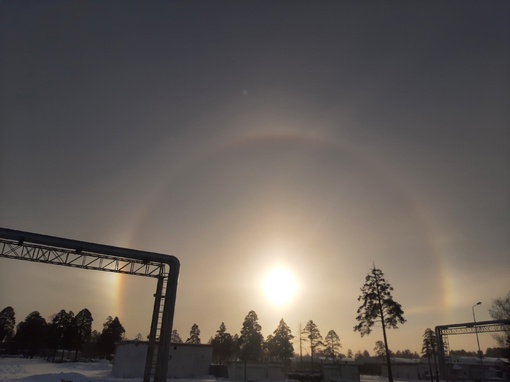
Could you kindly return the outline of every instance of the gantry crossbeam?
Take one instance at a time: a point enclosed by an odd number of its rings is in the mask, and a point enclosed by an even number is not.
[[[439,326],[436,327],[436,332],[442,335],[468,334],[485,333],[493,332],[510,331],[510,320],[496,320],[494,321],[482,321],[474,323],[468,323]]]
[[[157,262],[132,259],[86,252],[80,249],[73,250],[49,247],[20,242],[15,242],[0,238],[0,257],[59,265],[85,269],[96,270],[156,278],[163,275],[165,271],[165,265]]]
[[[150,382],[152,377],[154,382],[166,382],[170,344],[176,298],[177,284],[180,266],[179,260],[173,256],[67,239],[8,229],[0,228],[0,257],[86,269],[157,278],[157,283],[154,306],[149,337],[149,342],[144,375],[144,382]]]

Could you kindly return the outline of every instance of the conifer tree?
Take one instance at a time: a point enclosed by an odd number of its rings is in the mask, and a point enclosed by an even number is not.
[[[371,271],[366,277],[365,282],[361,289],[362,294],[358,297],[358,301],[362,301],[362,305],[358,308],[356,320],[360,323],[354,327],[354,331],[360,332],[361,336],[368,335],[371,333],[373,325],[377,322],[381,323],[388,371],[388,376],[389,382],[393,382],[393,378],[391,366],[390,351],[388,345],[386,330],[388,328],[398,328],[398,323],[402,324],[406,322],[403,316],[403,311],[401,305],[393,300],[391,293],[393,287],[385,280],[383,272],[374,265]]]
[[[310,342],[312,369],[313,365],[314,355],[319,347],[323,345],[323,339],[317,326],[312,320],[309,320],[305,326],[303,333],[306,334]]]
[[[339,349],[342,348],[342,347],[339,336],[337,334],[334,330],[330,330],[327,334],[325,338],[326,356],[332,358],[333,360],[334,361],[339,353]]]
[[[213,357],[218,360],[220,365],[222,365],[222,361],[227,359],[233,354],[234,348],[234,342],[233,338],[230,333],[227,332],[225,324],[222,322],[219,328],[216,333],[215,337],[211,340],[211,344],[213,347]]]
[[[173,329],[171,333],[171,340],[169,340],[173,343],[183,343],[183,342],[177,330],[175,329]]]
[[[201,343],[200,336],[200,330],[197,324],[193,324],[191,329],[190,332],[190,336],[186,341],[186,343],[193,344],[199,344]]]
[[[435,369],[435,374],[438,382],[439,382],[439,378],[437,366],[437,339],[435,333],[431,328],[427,328],[423,335],[422,352],[423,356],[427,358],[429,366],[431,382],[433,382],[433,375],[431,363],[431,357],[434,361]]]
[[[255,311],[251,310],[245,318],[238,341],[239,345],[239,355],[241,360],[244,361],[245,367],[245,380],[246,378],[247,361],[258,361],[262,358],[263,350],[263,337],[261,333],[261,327],[258,321],[258,317]]]
[[[270,358],[278,360],[288,365],[290,364],[290,361],[294,354],[294,350],[292,342],[293,336],[290,328],[285,322],[282,317],[280,321],[278,326],[273,333],[273,335],[268,336],[266,344]]]
[[[14,309],[10,306],[4,308],[0,313],[0,343],[9,340],[14,336],[15,322],[15,314]]]

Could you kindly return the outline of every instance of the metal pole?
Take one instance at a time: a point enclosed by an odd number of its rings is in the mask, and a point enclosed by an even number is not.
[[[166,276],[159,276],[158,279],[155,296],[155,300],[153,310],[149,339],[147,354],[143,382],[150,382],[151,376],[152,368],[154,361],[156,342],[157,330],[163,286],[164,278]]]
[[[178,279],[180,264],[177,262],[171,265],[168,282],[166,287],[163,311],[163,320],[160,335],[160,340],[159,344],[154,382],[166,382],[167,378],[168,366],[170,347],[171,334],[173,326],[174,313],[175,309],[177,291]]]
[[[483,353],[481,352],[479,339],[476,321],[474,309],[475,306],[481,305],[481,302],[477,302],[476,304],[472,306],[473,321],[475,330],[475,333],[477,341],[478,351],[478,355],[480,359],[481,370],[482,380],[483,381],[485,380],[485,376],[482,357],[483,359]]]

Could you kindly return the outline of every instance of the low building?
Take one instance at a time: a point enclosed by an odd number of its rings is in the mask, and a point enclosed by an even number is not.
[[[449,373],[450,378],[458,380],[485,380],[496,379],[509,380],[510,374],[509,363],[509,359],[499,358],[485,357],[481,359],[477,357],[451,357],[449,362],[446,365],[447,372]]]
[[[508,380],[510,375],[509,363],[508,359],[484,357],[481,361],[479,357],[451,357],[449,361],[445,364],[445,370],[447,374],[446,379],[451,380],[481,381],[486,380]],[[431,376],[430,371],[432,367],[432,376],[436,377],[436,366],[432,363],[430,368],[426,358],[418,359],[391,358],[392,375],[395,379],[414,380],[430,380]],[[385,361],[381,365],[381,371],[382,377],[388,377],[388,372]]]
[[[285,380],[284,366],[281,363],[265,362],[249,362],[245,364],[244,362],[228,362],[228,378],[231,380],[245,380],[251,381],[256,380]],[[246,379],[245,378],[245,366],[246,368]]]
[[[322,364],[322,378],[324,382],[335,382],[356,381],[360,381],[360,377],[358,365],[354,359],[348,358],[344,358],[334,363],[328,364],[326,363]]]
[[[199,378],[209,375],[209,367],[212,361],[212,346],[199,344],[174,343],[170,348],[167,377],[170,378]],[[145,369],[145,365],[148,348],[148,342],[138,341],[125,341],[117,344],[112,372],[114,377],[125,378],[143,378]]]
[[[402,379],[413,380],[422,379],[423,373],[421,365],[420,359],[395,358],[391,358],[392,374],[395,379]],[[388,378],[388,369],[384,360],[382,365],[381,370],[382,377]]]

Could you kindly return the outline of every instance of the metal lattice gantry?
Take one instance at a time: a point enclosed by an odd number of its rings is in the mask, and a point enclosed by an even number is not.
[[[154,278],[158,280],[156,289],[154,306],[149,337],[149,343],[144,374],[144,382],[150,382],[152,377],[154,382],[161,382],[166,381],[170,346],[170,341],[175,307],[177,284],[180,265],[179,260],[174,256],[67,239],[8,229],[0,228],[0,257],[35,262],[85,269],[110,272]]]
[[[467,334],[486,333],[495,332],[506,331],[510,330],[510,320],[495,320],[491,321],[482,321],[474,323],[455,324],[451,325],[437,326],[436,329],[436,333],[440,333],[441,336],[449,335],[462,334]]]
[[[486,321],[474,322],[455,324],[436,326],[435,330],[436,338],[437,338],[439,361],[443,378],[447,378],[445,365],[449,350],[447,345],[448,343],[448,335],[471,334],[498,332],[510,332],[510,320],[494,320],[490,321]]]

